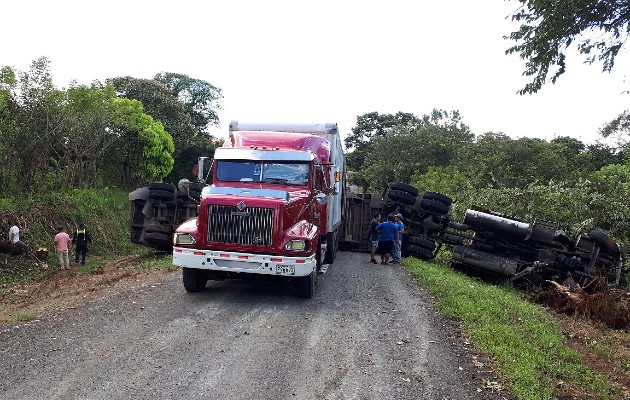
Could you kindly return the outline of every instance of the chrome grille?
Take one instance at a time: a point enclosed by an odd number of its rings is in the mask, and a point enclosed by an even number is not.
[[[266,208],[249,207],[240,212],[236,207],[220,205],[209,205],[208,234],[207,239],[209,243],[223,243],[258,246],[271,246],[272,242],[273,222],[274,210]]]

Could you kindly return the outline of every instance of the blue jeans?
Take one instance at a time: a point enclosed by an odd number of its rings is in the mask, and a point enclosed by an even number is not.
[[[30,253],[30,249],[28,245],[27,245],[23,242],[18,240],[13,244],[16,246],[25,254],[29,254]]]
[[[79,258],[81,255],[81,262],[84,266],[85,262],[86,256],[88,250],[87,243],[83,244],[77,244],[76,247],[76,251],[75,262],[77,263],[79,262]]]
[[[394,241],[394,246],[393,257],[394,261],[400,262],[401,260],[401,246],[402,240],[400,239]]]

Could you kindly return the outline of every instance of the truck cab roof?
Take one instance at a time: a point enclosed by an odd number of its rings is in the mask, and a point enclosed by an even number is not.
[[[323,137],[312,134],[285,132],[261,131],[232,131],[230,137],[230,141],[225,144],[223,148],[217,149],[219,154],[214,157],[228,156],[229,151],[218,151],[221,149],[234,149],[259,152],[259,154],[266,152],[265,159],[274,159],[274,153],[277,152],[278,159],[291,160],[291,152],[307,152],[313,154],[319,163],[330,163],[331,146],[329,142]],[[301,160],[306,161],[303,156],[296,155],[292,160],[296,161]]]

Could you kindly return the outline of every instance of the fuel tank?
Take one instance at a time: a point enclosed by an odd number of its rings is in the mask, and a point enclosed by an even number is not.
[[[528,236],[530,229],[530,224],[481,210],[472,208],[465,211],[464,224],[469,226],[474,232],[489,232],[506,239],[520,241],[525,240]]]
[[[519,268],[519,264],[517,260],[497,256],[465,246],[459,245],[453,248],[452,255],[452,260],[459,263],[476,267],[481,269],[490,271],[501,275],[510,276],[515,275]]]

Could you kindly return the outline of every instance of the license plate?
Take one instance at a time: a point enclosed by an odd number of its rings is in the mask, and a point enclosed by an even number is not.
[[[295,274],[295,267],[293,266],[288,265],[284,265],[278,264],[280,265],[276,265],[276,274]]]

